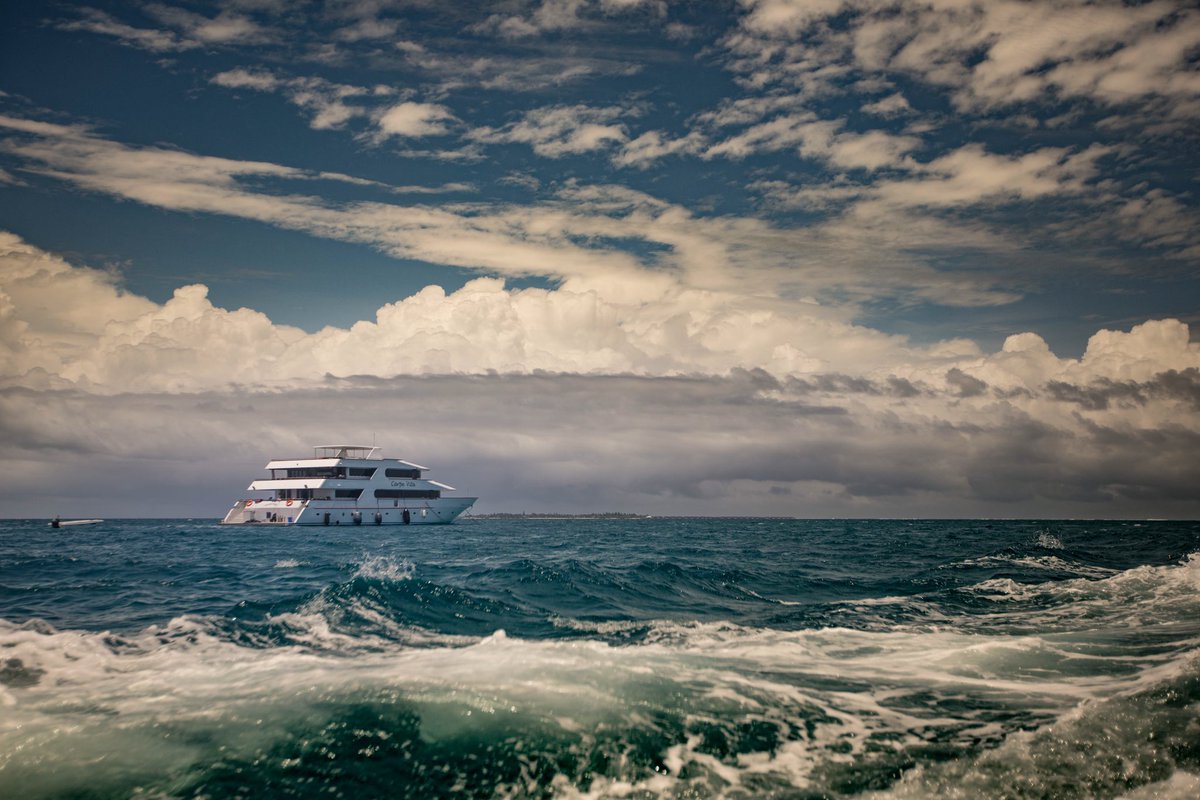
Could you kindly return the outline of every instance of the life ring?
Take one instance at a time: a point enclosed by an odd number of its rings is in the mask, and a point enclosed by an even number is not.
[[[255,501],[252,499],[248,499],[246,502],[246,507],[253,505]]]
[[[293,505],[293,501],[292,499],[288,499],[286,502],[286,506],[290,506],[289,507]]]

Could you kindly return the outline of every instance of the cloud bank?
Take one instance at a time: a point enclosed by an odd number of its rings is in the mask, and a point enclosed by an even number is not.
[[[622,508],[655,513],[839,515],[1194,515],[1200,472],[1200,348],[1178,320],[1148,321],[1128,331],[1097,331],[1080,359],[1060,358],[1033,333],[1015,334],[995,354],[955,341],[923,349],[863,328],[731,297],[687,295],[645,309],[567,290],[512,290],[482,278],[449,295],[435,287],[381,307],[375,322],[311,333],[276,324],[256,310],[214,308],[202,286],[182,287],[163,305],[123,292],[112,274],[70,264],[6,234],[0,241],[0,427],[18,474],[0,493],[9,514],[129,514],[119,485],[147,487],[135,513],[220,515],[211,498],[234,499],[268,456],[303,452],[318,439],[378,439],[394,454],[437,463],[443,478],[483,496],[481,510]],[[90,464],[83,475],[68,464]]]

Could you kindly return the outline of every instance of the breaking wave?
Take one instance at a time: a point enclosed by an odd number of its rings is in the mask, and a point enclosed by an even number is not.
[[[185,615],[131,634],[61,629],[37,620],[0,623],[0,796],[315,796],[334,783],[360,796],[436,797],[648,796],[759,797],[763,795],[929,797],[1186,797],[1200,776],[1200,734],[1193,709],[1200,700],[1200,556],[1190,555],[1171,564],[1027,583],[998,577],[904,595],[780,605],[739,587],[747,577],[726,569],[693,576],[655,561],[610,571],[580,564],[545,569],[518,561],[503,567],[507,596],[440,583],[405,559],[366,558],[346,570],[350,577],[295,599],[205,616]],[[757,603],[763,615],[793,614],[788,626],[714,618],[639,618],[636,606],[647,595],[704,591],[731,603]],[[548,587],[568,585],[594,603],[627,604],[625,618],[561,614],[536,603]],[[639,587],[630,576],[653,574],[659,584]]]

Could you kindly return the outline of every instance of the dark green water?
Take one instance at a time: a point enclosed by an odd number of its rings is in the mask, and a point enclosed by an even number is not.
[[[121,521],[54,531],[43,522],[0,522],[0,798],[732,797],[1193,798],[1200,786],[1200,524],[1158,522],[653,520],[468,520],[450,527],[317,529],[223,528],[210,521]]]

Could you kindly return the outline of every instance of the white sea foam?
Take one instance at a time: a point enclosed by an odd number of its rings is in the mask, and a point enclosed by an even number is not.
[[[964,560],[956,564],[946,565],[941,568],[948,568],[954,566],[975,566],[991,568],[1000,568],[1016,566],[1036,571],[1046,571],[1064,573],[1094,578],[1102,578],[1117,574],[1118,570],[1099,566],[1079,564],[1054,555],[1026,556],[989,555]]]
[[[1200,669],[1195,659],[1189,657],[1158,668],[1138,682],[1145,684],[1137,691],[1123,692],[1111,698],[1077,706],[1056,721],[1036,731],[1012,734],[998,748],[950,763],[921,765],[888,790],[870,796],[879,800],[916,800],[933,797],[961,800],[998,796],[1082,798],[1119,796],[1131,800],[1170,800],[1196,797],[1200,776],[1174,767],[1173,754],[1192,750],[1196,737],[1194,714],[1165,700],[1177,691],[1187,693]]]
[[[591,621],[556,615],[551,615],[548,620],[554,627],[570,630],[608,635],[642,629],[648,626],[646,621],[628,620]]]
[[[1141,566],[1100,579],[1082,578],[1027,584],[1005,579],[983,581],[966,589],[983,598],[1001,603],[1022,603],[1011,609],[1000,609],[993,615],[980,615],[978,621],[986,625],[1002,620],[1037,626],[1039,630],[1076,630],[1094,620],[1110,627],[1140,627],[1168,623],[1178,620],[1200,619],[1200,554],[1191,554],[1175,566]]]
[[[274,564],[274,567],[278,569],[287,569],[296,568],[301,566],[305,563],[295,559],[281,559]]]
[[[1054,549],[1059,550],[1064,549],[1064,545],[1061,539],[1048,531],[1043,531],[1038,534],[1037,542],[1038,546],[1047,549]]]
[[[267,624],[282,626],[286,630],[289,643],[307,647],[316,652],[346,655],[356,655],[365,651],[380,652],[399,647],[460,647],[475,643],[477,637],[446,634],[407,624],[396,619],[385,610],[358,597],[348,602],[342,599],[331,601],[325,594],[319,594],[299,607],[296,612],[287,612],[267,617]],[[338,626],[352,629],[353,633],[338,631]]]
[[[399,559],[387,556],[364,556],[353,576],[371,579],[394,581],[404,581],[409,580],[415,575],[415,565],[409,559]]]
[[[999,769],[1043,770],[1044,741],[1077,742],[1084,759],[1098,729],[1149,759],[1161,752],[1152,735],[1156,712],[1138,694],[1193,673],[1200,642],[1196,611],[1200,558],[1174,566],[1140,568],[1088,584],[1092,593],[1066,605],[1083,611],[1074,627],[1025,636],[947,625],[877,631],[838,629],[784,631],[724,623],[656,621],[636,645],[614,646],[593,639],[527,640],[503,635],[445,638],[430,633],[418,648],[395,632],[407,630],[359,598],[346,607],[319,596],[303,609],[267,620],[288,630],[287,645],[249,647],[231,640],[217,621],[185,617],[129,637],[0,622],[0,662],[8,672],[0,691],[0,796],[42,797],[141,785],[132,781],[197,770],[217,758],[252,758],[299,727],[317,726],[346,703],[409,703],[441,741],[476,735],[484,722],[557,731],[565,747],[582,756],[599,743],[594,731],[659,730],[664,742],[659,772],[641,771],[614,755],[614,768],[582,789],[567,781],[555,786],[559,794],[598,797],[634,794],[748,795],[765,785],[820,788],[831,770],[934,741],[965,753],[980,742],[1003,745],[978,759],[917,771],[891,790],[898,797],[954,796],[955,786],[987,787]],[[706,728],[733,732],[755,726],[778,732],[773,744],[719,758],[705,743]],[[342,634],[329,622],[337,613],[353,613],[379,624],[379,635]],[[1137,615],[1156,620],[1153,648],[1138,644],[1123,633]],[[382,575],[412,575],[405,561],[359,565]],[[1145,773],[1171,791],[1190,780]],[[1124,720],[1122,732],[1111,731],[1112,719]],[[1041,725],[1034,734],[1013,732]]]
[[[1176,771],[1169,778],[1144,785],[1121,795],[1118,800],[1194,800],[1200,796],[1200,774],[1183,771]]]
[[[0,638],[27,667],[46,671],[39,684],[9,691],[13,703],[0,726],[0,752],[10,753],[7,770],[0,770],[0,795],[8,774],[15,780],[53,764],[57,788],[72,786],[64,774],[74,772],[78,787],[92,784],[79,749],[132,772],[139,768],[148,750],[155,763],[203,763],[204,749],[163,743],[157,731],[161,727],[215,737],[230,755],[260,751],[302,720],[320,718],[332,705],[385,691],[421,706],[423,718],[444,738],[470,734],[477,716],[548,720],[567,732],[650,725],[643,712],[680,716],[686,726],[705,720],[730,725],[760,723],[800,725],[818,718],[810,737],[786,739],[774,752],[748,753],[729,764],[704,751],[696,734],[663,755],[670,772],[632,779],[601,778],[592,785],[590,796],[623,794],[626,789],[665,792],[688,775],[702,775],[711,789],[730,789],[754,774],[795,786],[807,785],[822,764],[870,757],[869,749],[919,746],[928,737],[955,730],[954,738],[997,737],[1006,731],[995,719],[965,719],[908,697],[969,697],[1043,718],[1061,715],[1081,702],[1140,684],[1136,676],[1056,676],[1038,640],[988,642],[954,633],[886,635],[836,629],[785,633],[729,625],[658,623],[656,644],[614,648],[595,641],[533,642],[495,634],[460,648],[393,648],[353,657],[314,654],[299,646],[256,651],[213,638],[207,629],[180,619],[172,632],[151,633],[114,645],[99,634],[5,630]]]

